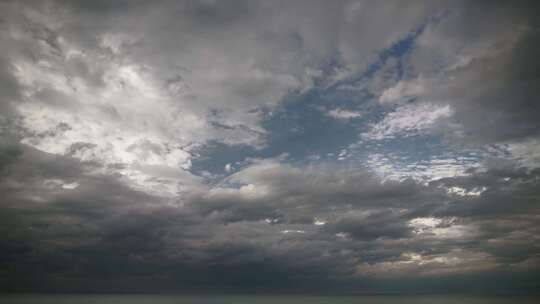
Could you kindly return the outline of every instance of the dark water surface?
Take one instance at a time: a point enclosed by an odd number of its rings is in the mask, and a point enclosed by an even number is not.
[[[426,304],[483,304],[514,303],[525,304],[540,303],[540,297],[516,297],[506,296],[500,297],[490,296],[486,297],[478,296],[459,296],[455,295],[449,296],[436,295],[408,296],[395,295],[389,296],[286,296],[271,296],[251,295],[239,296],[225,295],[221,296],[213,295],[0,295],[0,304],[7,304],[127,304],[185,304],[190,303],[199,304],[258,303],[263,304],[286,303],[341,304]]]

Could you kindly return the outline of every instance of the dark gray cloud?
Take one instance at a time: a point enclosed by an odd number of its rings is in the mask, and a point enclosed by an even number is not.
[[[538,22],[535,16],[539,9],[538,5],[533,2],[521,1],[514,6],[502,1],[467,4],[461,10],[449,12],[441,21],[428,25],[416,40],[406,66],[407,78],[417,80],[402,80],[405,86],[395,91],[396,95],[406,95],[406,91],[417,97],[423,102],[449,104],[455,112],[453,117],[463,128],[460,133],[467,141],[486,142],[514,141],[525,140],[538,134],[538,80],[538,67],[533,55],[538,52],[539,42]]]
[[[0,3],[0,269],[0,282],[6,291],[156,292],[161,291],[461,291],[480,290],[532,291],[540,269],[539,226],[540,188],[537,85],[538,24],[533,3],[437,1],[428,2],[298,1],[196,1],[151,3],[144,1],[7,1]],[[401,168],[388,163],[399,157]]]
[[[238,173],[230,182],[250,181],[252,186],[219,188],[182,200],[183,207],[164,204],[161,199],[128,189],[112,177],[86,176],[84,165],[72,159],[57,158],[57,166],[63,164],[62,171],[42,170],[56,162],[47,155],[30,149],[12,158],[3,177],[2,191],[7,199],[2,206],[3,263],[6,275],[17,278],[18,285],[10,285],[12,289],[36,288],[26,276],[39,276],[51,281],[51,288],[62,291],[64,287],[54,285],[58,276],[95,283],[103,278],[114,279],[131,278],[135,287],[154,277],[164,282],[164,289],[196,290],[202,286],[212,289],[303,289],[327,283],[330,289],[338,288],[341,281],[360,284],[374,274],[371,283],[379,279],[394,280],[397,287],[406,282],[398,278],[415,273],[420,279],[426,276],[447,276],[455,272],[456,280],[468,272],[521,271],[518,266],[527,263],[537,265],[534,257],[539,254],[534,239],[538,232],[537,205],[514,201],[515,211],[501,212],[498,205],[507,203],[504,193],[519,184],[520,195],[538,196],[537,174],[514,170],[475,173],[467,178],[477,182],[468,182],[463,178],[447,178],[426,186],[410,181],[374,184],[375,177],[358,173],[325,171],[321,168],[303,171],[276,162],[256,164]],[[467,185],[490,187],[477,197],[446,195],[441,186],[450,187]],[[82,185],[74,189],[42,188],[36,198],[36,187],[45,180],[76,179]],[[486,265],[473,266],[480,258]],[[449,220],[431,223],[436,217]],[[508,176],[511,180],[504,182],[497,181]],[[83,286],[67,287],[83,291]],[[160,290],[157,285],[148,290]]]

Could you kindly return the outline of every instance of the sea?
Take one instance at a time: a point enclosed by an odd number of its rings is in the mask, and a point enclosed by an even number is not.
[[[289,304],[369,304],[500,304],[514,303],[519,304],[540,303],[540,297],[520,296],[470,296],[448,295],[385,295],[363,296],[307,296],[293,295],[289,296],[283,295],[130,295],[126,294],[118,295],[84,295],[80,294],[60,295],[37,295],[10,294],[8,295],[0,295],[0,304],[249,304],[274,304],[278,303]]]

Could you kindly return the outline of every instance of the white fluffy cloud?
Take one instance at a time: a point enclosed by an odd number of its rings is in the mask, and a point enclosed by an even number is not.
[[[472,157],[452,156],[444,158],[435,158],[427,160],[417,161],[411,161],[408,156],[397,154],[387,155],[379,153],[369,154],[366,165],[384,179],[402,180],[410,178],[426,182],[443,178],[467,175],[467,170],[474,168],[481,168],[482,166],[477,157]]]
[[[193,143],[192,137],[205,132],[206,122],[192,113],[176,108],[142,67],[134,64],[122,65],[112,61],[104,73],[104,85],[98,90],[91,87],[82,79],[66,77],[65,72],[55,67],[57,62],[43,61],[43,64],[34,65],[27,62],[15,62],[16,77],[24,87],[25,100],[15,106],[24,132],[21,142],[48,153],[71,156],[87,162],[97,162],[106,167],[120,166],[120,169],[105,169],[107,171],[120,173],[135,186],[148,190],[160,184],[150,185],[158,178],[172,186],[165,193],[175,195],[178,190],[173,184],[190,175],[175,173],[176,177],[155,175],[148,167],[163,168],[155,172],[189,170],[191,156],[188,146]]]
[[[326,114],[330,117],[341,120],[348,120],[350,119],[362,117],[363,113],[358,111],[353,111],[342,109],[333,109]]]
[[[389,113],[379,122],[373,124],[368,132],[361,134],[361,138],[368,140],[377,140],[388,139],[398,137],[408,137],[428,132],[444,119],[452,116],[452,108],[448,105],[441,106],[427,103],[414,103],[397,107],[395,110]]]
[[[399,81],[396,85],[385,90],[379,98],[379,102],[384,104],[391,103],[396,103],[404,100],[404,99],[416,97],[420,96],[424,93],[426,89],[425,87],[426,85],[422,79],[423,78],[419,78],[411,81]]]

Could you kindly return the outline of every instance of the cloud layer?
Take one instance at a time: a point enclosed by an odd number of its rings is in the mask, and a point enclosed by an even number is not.
[[[5,291],[258,291],[466,291],[495,289],[510,292],[535,290],[540,268],[539,225],[540,170],[538,86],[538,6],[534,3],[435,1],[426,2],[302,1],[161,2],[125,1],[9,1],[0,3],[0,226],[0,281]]]

